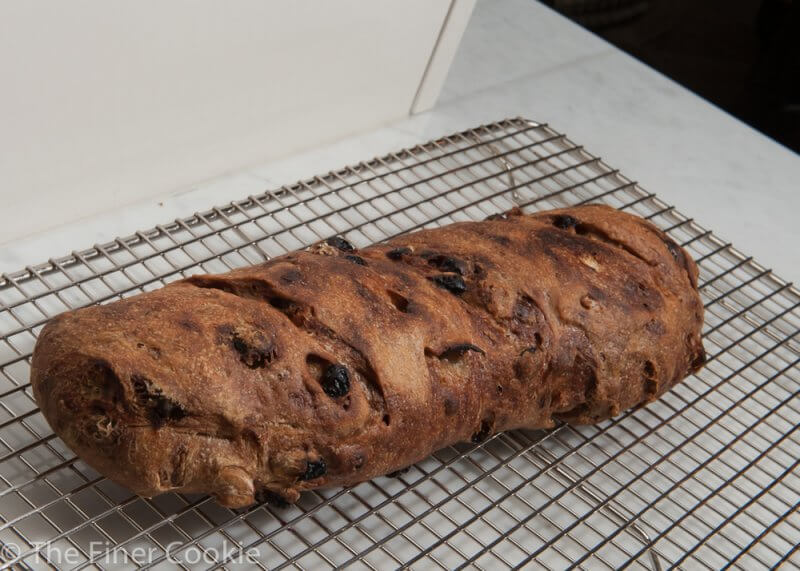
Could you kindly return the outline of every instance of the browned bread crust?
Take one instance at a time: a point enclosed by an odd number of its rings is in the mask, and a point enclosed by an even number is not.
[[[271,493],[293,502],[302,490],[323,486],[350,485],[410,465],[443,446],[518,427],[548,428],[557,420],[592,424],[653,400],[704,363],[700,334],[704,311],[697,292],[697,268],[686,252],[648,222],[605,206],[591,205],[528,215],[517,212],[410,234],[358,251],[339,237],[255,266],[220,275],[195,276],[123,301],[69,312],[52,319],[42,331],[33,356],[32,383],[35,396],[54,431],[85,461],[113,480],[146,497],[170,490],[211,493],[225,506],[245,506]]]

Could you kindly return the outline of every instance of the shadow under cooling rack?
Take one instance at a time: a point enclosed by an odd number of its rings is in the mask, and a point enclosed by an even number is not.
[[[543,568],[720,568],[730,564],[749,570],[798,563],[800,463],[799,292],[549,126],[518,118],[482,126],[213,209],[1,277],[0,296],[0,560],[5,566],[76,568],[136,567],[136,562],[185,568],[368,568],[510,568],[528,564]],[[485,217],[518,206],[530,211],[598,201],[647,217],[690,251],[700,266],[700,288],[706,309],[704,337],[709,354],[708,365],[655,403],[594,426],[501,433],[480,446],[460,445],[445,448],[396,478],[379,478],[352,488],[307,492],[297,505],[282,509],[262,504],[246,510],[226,510],[207,497],[170,494],[143,500],[96,474],[54,436],[34,403],[29,383],[29,357],[41,326],[53,315],[85,305],[110,302],[197,273],[216,273],[260,262],[338,233],[360,247],[412,230]]]

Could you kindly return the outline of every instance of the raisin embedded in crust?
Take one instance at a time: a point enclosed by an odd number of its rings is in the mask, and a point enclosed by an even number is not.
[[[443,274],[429,278],[438,286],[451,292],[456,295],[460,295],[464,293],[467,288],[465,280],[460,275],[454,274]]]
[[[356,255],[346,255],[345,258],[347,260],[358,265],[365,266],[367,265],[366,261],[361,257]]]
[[[183,419],[186,415],[185,411],[179,404],[165,396],[159,395],[156,399],[154,404],[149,410],[149,419],[154,428],[160,428],[169,421],[175,421]]]
[[[462,276],[467,273],[467,263],[454,257],[443,254],[430,254],[428,255],[423,255],[423,257],[427,258],[428,264],[436,267],[443,272],[452,273],[456,273]]]
[[[472,443],[478,444],[486,441],[491,434],[492,430],[492,423],[487,420],[483,420],[478,431],[472,435],[471,439]]]
[[[490,215],[485,218],[486,221],[504,220],[508,220],[508,215],[505,213],[495,213]]]
[[[256,491],[255,496],[256,503],[265,503],[270,506],[281,509],[285,509],[291,506],[289,502],[276,492],[266,489],[261,489]]]
[[[306,470],[300,478],[303,481],[313,480],[322,476],[327,472],[327,467],[324,459],[321,458],[316,461],[307,461]]]
[[[392,260],[401,260],[404,256],[412,254],[412,249],[408,247],[399,247],[388,251],[386,254],[387,257]]]
[[[251,369],[264,368],[266,364],[272,362],[276,357],[276,352],[274,346],[269,343],[264,343],[260,348],[249,343],[234,331],[231,342],[233,347],[239,353],[241,362]]]
[[[682,259],[680,248],[671,238],[666,238],[663,240],[668,250],[673,257],[677,261],[681,261],[681,257]]]
[[[563,229],[567,229],[578,225],[579,221],[575,217],[568,215],[563,214],[555,216],[553,220],[553,224],[558,228]]]
[[[350,391],[350,376],[348,370],[344,365],[338,364],[331,364],[326,368],[321,381],[323,390],[327,395],[333,398],[344,396]]]
[[[148,420],[155,429],[160,428],[170,421],[177,421],[186,417],[187,413],[183,407],[177,402],[164,395],[160,389],[154,386],[150,380],[143,376],[134,374],[131,378],[135,400],[139,405],[145,407]]]
[[[346,252],[351,252],[356,251],[354,247],[350,242],[343,238],[338,236],[334,236],[327,239],[326,242],[327,244],[336,248],[341,251]]]

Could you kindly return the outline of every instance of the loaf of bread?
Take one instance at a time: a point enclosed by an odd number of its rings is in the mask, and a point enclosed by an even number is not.
[[[466,222],[409,234],[359,251],[340,236],[262,264],[221,275],[197,275],[130,299],[64,313],[51,320],[41,332],[32,360],[32,391],[54,431],[83,459],[102,474],[146,497],[168,491],[211,493],[224,506],[240,507],[269,498],[295,501],[301,491],[317,487],[350,485],[409,466],[442,446],[462,441],[478,442],[501,430],[551,427],[557,422],[595,423],[651,401],[702,365],[705,358],[700,336],[704,310],[697,292],[697,267],[685,251],[649,222],[605,206],[590,205],[527,215],[515,210],[480,222]]]

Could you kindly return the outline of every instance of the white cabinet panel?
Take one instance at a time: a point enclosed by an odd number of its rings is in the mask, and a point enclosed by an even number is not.
[[[0,243],[77,218],[179,188],[232,169],[284,155],[403,117],[410,112],[450,8],[451,0],[236,1],[178,0],[132,2],[97,0],[0,2]]]

